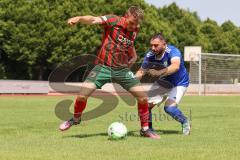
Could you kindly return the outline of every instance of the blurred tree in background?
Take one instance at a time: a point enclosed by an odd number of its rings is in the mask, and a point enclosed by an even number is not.
[[[204,52],[211,52],[240,54],[240,28],[236,26],[230,21],[225,22],[220,27],[214,20],[208,19],[202,22],[196,13],[181,9],[174,3],[168,6],[160,8],[148,4],[142,0],[70,0],[66,1],[62,0],[0,0],[0,7],[0,79],[19,79],[46,80],[53,69],[58,65],[66,61],[75,56],[85,53],[95,54],[101,43],[102,31],[101,26],[94,26],[78,25],[73,27],[69,27],[66,22],[69,17],[80,15],[93,15],[97,16],[101,15],[110,14],[123,15],[129,6],[133,5],[137,5],[141,7],[145,10],[145,19],[142,25],[135,44],[138,53],[141,59],[149,47],[149,40],[152,35],[158,32],[163,32],[169,43],[176,45],[183,52],[184,46],[193,45],[201,45]]]

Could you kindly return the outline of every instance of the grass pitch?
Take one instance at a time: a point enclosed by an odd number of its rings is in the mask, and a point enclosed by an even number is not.
[[[56,104],[60,101],[66,99],[74,99],[74,97],[64,96],[57,97],[39,96],[9,96],[11,97],[2,96],[0,99],[0,159],[3,160],[65,160],[110,160],[117,159],[121,160],[125,159],[144,160],[150,159],[157,160],[165,160],[169,159],[176,160],[204,160],[208,159],[213,160],[240,159],[239,151],[240,145],[240,96],[208,96],[204,97],[192,96],[186,96],[182,101],[180,107],[187,116],[191,115],[192,123],[192,131],[190,136],[183,136],[181,133],[181,126],[176,122],[170,118],[166,118],[163,111],[163,107],[154,109],[155,117],[154,127],[161,136],[161,140],[155,140],[139,137],[139,122],[135,116],[137,113],[137,108],[129,105],[119,98],[119,102],[117,108],[111,112],[101,117],[88,121],[84,121],[81,125],[73,127],[68,131],[62,133],[58,131],[58,126],[62,121],[56,117],[54,110]],[[128,137],[124,140],[112,141],[108,140],[107,131],[108,126],[114,121],[122,121],[127,127],[129,132]],[[102,101],[91,97],[88,102],[87,110],[94,109]],[[108,100],[111,101],[111,96]]]

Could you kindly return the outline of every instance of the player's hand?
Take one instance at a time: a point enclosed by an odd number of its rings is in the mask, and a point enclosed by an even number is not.
[[[161,70],[149,69],[148,73],[152,76],[157,77],[163,75],[164,71],[163,73],[163,70]]]
[[[68,25],[72,26],[78,23],[79,22],[79,18],[78,17],[75,17],[68,19],[67,24],[68,22]]]

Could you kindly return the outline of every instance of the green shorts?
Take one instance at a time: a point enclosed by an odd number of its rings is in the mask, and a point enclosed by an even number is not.
[[[109,83],[117,83],[121,85],[124,89],[128,90],[132,87],[140,83],[141,82],[137,79],[135,77],[132,71],[131,71],[127,68],[113,68],[103,65],[96,65],[91,71],[87,77],[85,81],[93,82],[96,85],[97,89],[100,89],[104,84]]]

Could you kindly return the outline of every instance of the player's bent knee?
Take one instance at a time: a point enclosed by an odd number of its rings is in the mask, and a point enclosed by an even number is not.
[[[76,97],[77,101],[81,102],[86,101],[87,101],[88,97],[86,96],[80,95]]]
[[[169,106],[165,106],[164,109],[165,112],[167,113],[171,113],[171,108]]]
[[[165,106],[164,109],[165,112],[170,115],[173,115],[177,108],[177,106]]]
[[[175,100],[171,99],[167,99],[165,103],[165,106],[177,106],[177,104]]]
[[[146,97],[141,97],[137,98],[138,103],[143,104],[149,103],[148,102],[148,98]]]

